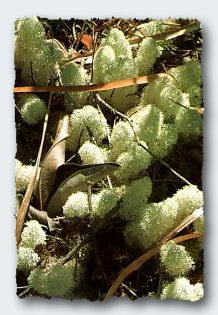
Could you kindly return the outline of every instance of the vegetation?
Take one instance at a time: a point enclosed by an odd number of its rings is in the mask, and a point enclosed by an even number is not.
[[[18,204],[16,230],[18,252],[17,275],[18,297],[37,295],[49,298],[55,296],[68,299],[83,298],[90,300],[103,300],[113,295],[126,296],[132,300],[145,296],[164,299],[169,298],[196,301],[203,297],[203,244],[202,240],[204,228],[203,199],[201,180],[202,156],[202,117],[203,113],[202,84],[200,60],[202,43],[200,25],[196,20],[169,19],[165,20],[126,20],[114,18],[106,20],[50,20],[34,17],[16,20],[15,54],[16,86],[15,91],[17,142],[16,167],[16,183]]]

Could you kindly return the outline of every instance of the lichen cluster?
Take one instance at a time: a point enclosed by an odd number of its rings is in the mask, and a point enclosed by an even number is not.
[[[160,201],[155,201],[151,195],[155,193],[152,173],[154,163],[173,154],[174,148],[190,141],[195,142],[202,133],[202,116],[195,110],[202,106],[201,70],[199,61],[195,57],[184,60],[182,65],[171,67],[166,74],[143,87],[135,85],[112,90],[98,92],[102,102],[97,101],[93,92],[75,92],[65,93],[61,99],[63,107],[70,117],[69,132],[66,149],[69,156],[76,155],[76,163],[87,164],[98,164],[108,162],[117,162],[120,166],[113,175],[95,186],[91,196],[91,214],[88,193],[79,191],[73,192],[64,205],[62,211],[66,224],[72,225],[81,222],[82,230],[75,232],[81,236],[92,223],[106,222],[111,213],[120,224],[120,235],[129,253],[137,251],[142,252],[155,245],[196,209],[203,206],[203,192],[195,185],[185,185],[174,188],[174,193]],[[62,85],[84,85],[92,83],[104,83],[154,73],[154,67],[164,52],[165,42],[151,37],[166,30],[166,25],[161,21],[153,21],[136,26],[134,35],[143,38],[138,48],[133,49],[123,32],[117,28],[111,28],[101,41],[93,57],[92,74],[82,62],[67,61],[69,53],[58,40],[47,39],[43,25],[37,17],[20,19],[16,22],[15,67],[20,73],[20,78],[25,85],[46,85],[51,84]],[[40,252],[37,251],[38,246],[52,246],[52,237],[49,242],[45,232],[37,221],[29,220],[23,230],[21,243],[18,249],[18,269],[28,274],[28,282],[31,288],[40,295],[74,298],[76,288],[81,285],[81,278],[85,277],[86,272],[83,265],[90,257],[91,245],[77,265],[73,259],[67,264],[63,265],[59,256],[54,255],[42,264]],[[203,297],[203,284],[190,284],[188,277],[197,264],[188,247],[169,242],[162,246],[160,253],[159,266],[170,280],[162,286],[161,299],[176,298],[184,300],[196,301]],[[26,124],[35,125],[44,117],[47,110],[45,101],[37,93],[17,96],[16,102],[21,114],[21,120]],[[34,168],[17,160],[16,167],[16,188],[18,193],[24,194],[34,173]],[[203,232],[203,216],[194,223],[194,232]],[[107,102],[112,110],[105,110],[103,102]],[[113,111],[113,109],[123,112],[127,119]],[[63,242],[72,242],[70,233]],[[197,239],[193,244],[200,248]],[[107,230],[108,226],[104,224],[103,230]]]
[[[17,256],[17,269],[26,272],[33,270],[36,266],[40,259],[39,255],[34,251],[37,246],[37,245],[41,245],[45,244],[46,240],[46,235],[38,221],[32,220],[28,222],[27,222],[25,227],[23,230],[21,237],[21,242],[18,249]]]

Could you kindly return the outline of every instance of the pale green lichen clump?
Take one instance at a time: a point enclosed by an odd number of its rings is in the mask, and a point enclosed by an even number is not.
[[[205,227],[205,221],[203,216],[200,216],[199,218],[195,220],[194,225],[194,231],[197,233],[204,233]]]
[[[198,139],[202,132],[202,118],[196,110],[202,106],[202,86],[200,63],[193,59],[178,67],[168,68],[166,73],[151,83],[146,84],[142,91],[137,84],[131,86],[105,91],[99,91],[100,97],[113,108],[125,114],[129,119],[113,110],[109,113],[100,100],[95,105],[95,95],[91,92],[71,92],[56,96],[63,98],[63,106],[70,116],[69,135],[66,147],[70,154],[75,154],[75,160],[82,164],[96,164],[114,161],[120,165],[111,177],[95,186],[91,195],[91,213],[87,192],[77,191],[70,196],[62,208],[66,224],[69,224],[90,218],[96,223],[111,216],[116,218],[118,223],[122,221],[122,230],[127,249],[144,251],[154,246],[195,210],[203,206],[203,193],[195,185],[187,185],[177,191],[174,195],[159,202],[154,202],[156,193],[152,188],[152,180],[156,175],[155,168],[159,158],[166,158],[176,145],[180,145],[180,138],[184,141]],[[43,25],[37,17],[27,19],[21,19],[16,22],[15,66],[23,83],[30,85],[83,85],[95,83],[105,83],[154,73],[154,69],[164,48],[165,42],[156,40],[157,36],[149,37],[165,31],[166,27],[162,21],[152,21],[136,27],[135,36],[143,38],[139,46],[133,49],[122,31],[116,28],[110,30],[94,53],[92,71],[86,70],[83,62],[65,62],[69,54],[57,40],[47,39]],[[73,276],[78,273],[84,277],[84,269],[80,264],[76,267],[74,263],[62,265],[56,256],[52,263],[48,258],[47,266],[38,268],[40,257],[35,251],[38,245],[46,245],[46,234],[38,222],[33,220],[26,223],[21,236],[21,243],[18,249],[17,269],[28,275],[28,283],[32,289],[42,295],[70,298],[74,297],[74,291],[82,282]],[[189,274],[198,264],[197,257],[202,246],[202,239],[198,238],[184,246],[175,244],[171,241],[162,246],[160,253],[160,266],[173,281],[164,285],[161,295],[161,299],[174,298],[185,300],[196,301],[203,297],[203,284],[191,285],[188,279],[180,277]],[[23,121],[30,125],[35,125],[45,116],[47,109],[45,102],[35,94],[22,94],[17,97],[17,104]],[[36,169],[32,166],[24,165],[16,160],[16,192],[24,194]],[[193,224],[194,232],[204,232],[204,220],[201,216]]]
[[[202,120],[200,114],[195,111],[191,109],[187,108],[180,108],[175,119],[175,125],[178,131],[178,133],[186,137],[192,137],[201,135],[202,127]]]
[[[144,106],[150,104],[155,104],[164,114],[165,118],[170,119],[175,117],[182,105],[186,107],[189,105],[187,100],[187,96],[175,85],[175,83],[171,77],[165,78],[160,78],[156,80],[152,83],[145,87],[141,96],[140,100],[140,104]]]
[[[64,68],[62,70],[62,84],[65,85],[86,85],[87,83],[87,75],[85,69],[81,66],[80,66],[73,62],[69,62],[71,63],[66,64]],[[64,104],[67,110],[71,112],[76,108],[82,108],[86,103],[89,93],[87,92],[74,92],[72,93],[65,93],[65,99]]]
[[[90,214],[89,212],[88,196],[87,193],[80,192],[74,193],[69,197],[66,203],[63,207],[63,213],[66,218],[71,219],[78,217],[83,218],[89,214],[102,218],[114,208],[122,196],[124,192],[123,188],[121,186],[120,188],[108,189],[102,189],[98,194],[92,194],[91,199],[92,213]]]
[[[195,60],[190,60],[190,61],[181,66],[176,67],[171,69],[169,72],[172,75],[175,80],[176,84],[181,91],[185,92],[191,88],[193,86],[200,86],[202,82],[201,71],[201,67],[199,61]]]
[[[175,244],[174,242],[170,241],[161,247],[160,254],[161,263],[163,264],[164,268],[167,272],[169,275],[173,276],[173,277],[187,274],[190,271],[194,268],[194,261],[186,250],[184,246]]]
[[[163,124],[164,117],[161,111],[154,105],[149,104],[145,107],[139,107],[137,111],[131,115],[131,120],[133,124],[134,129],[140,141],[145,141],[147,145],[148,145],[153,142],[159,137],[161,132],[161,128]]]
[[[163,158],[169,154],[173,147],[177,142],[178,138],[178,133],[177,129],[174,124],[166,123],[168,124],[163,124],[161,129],[159,137],[154,141],[149,144],[149,148],[151,152],[155,155],[160,158]]]
[[[21,270],[25,272],[28,272],[34,269],[37,265],[37,264],[40,260],[40,258],[37,253],[35,253],[33,249],[29,247],[25,247],[21,246],[18,248],[17,255],[17,270]]]
[[[32,177],[34,176],[34,171],[36,169],[32,166],[27,165],[23,165],[20,161],[16,159],[15,177],[16,187],[17,192],[25,192]]]
[[[39,121],[43,119],[47,111],[47,108],[45,102],[36,95],[34,94],[23,94],[19,96],[18,103],[21,108],[21,116],[24,121],[25,122],[30,125],[34,125],[38,123]]]
[[[80,156],[83,163],[86,164],[97,164],[104,163],[107,158],[106,153],[103,149],[92,143],[88,141],[81,146],[81,147],[78,152]]]
[[[24,225],[26,225],[23,230],[21,237],[21,246],[32,248],[34,249],[37,245],[44,244],[45,244],[46,238],[46,234],[39,223],[39,222],[35,220],[31,220]]]
[[[103,40],[103,44],[104,46],[107,45],[111,47],[114,51],[115,55],[118,57],[123,56],[123,57],[131,59],[132,58],[132,54],[131,47],[128,41],[125,37],[124,33],[120,30],[116,28],[112,28],[109,32],[105,39]]]
[[[139,213],[136,212],[138,208],[140,212],[140,207],[146,204],[149,197],[152,191],[152,183],[149,177],[144,177],[144,178],[134,181],[128,186],[126,186],[126,191],[123,197],[120,210],[119,212],[121,217],[127,220],[133,220],[133,219],[138,217]]]
[[[129,213],[129,218],[127,217],[130,221],[126,226],[124,232],[125,239],[128,245],[131,247],[135,246],[140,248],[145,249],[155,244],[165,236],[178,224],[196,209],[200,208],[203,203],[203,193],[195,187],[197,186],[189,185],[178,191],[173,197],[165,199],[164,201],[157,203],[146,204],[139,208],[132,208],[132,212]],[[131,220],[133,216],[134,220]]]
[[[129,150],[120,154],[116,161],[121,167],[116,171],[115,170],[114,175],[118,181],[118,182],[122,183],[122,182],[126,183],[138,176],[140,171],[145,171],[150,165],[152,158],[150,154],[137,144],[135,142],[129,149]],[[146,146],[146,142],[142,142],[145,146]]]
[[[64,266],[60,264],[56,264],[48,267],[44,269],[38,268],[32,271],[29,277],[28,276],[28,281],[31,287],[40,294],[44,294],[50,297],[56,296],[57,297],[65,297],[69,292],[73,288],[78,284],[74,279],[75,266],[73,269],[71,266]],[[78,268],[77,271],[78,273]]]
[[[17,34],[15,44],[15,66],[17,70],[20,70],[20,74],[22,81],[31,84],[35,83],[39,85],[46,85],[53,79],[59,77],[59,55],[55,53],[56,48],[54,45],[51,51],[51,46],[46,42],[45,31],[43,26],[37,17],[32,17],[18,20],[17,25]]]
[[[88,197],[86,193],[82,192],[76,192],[78,193],[73,193],[68,199],[64,206],[63,207],[63,213],[66,218],[70,219],[75,217],[79,217],[82,218],[88,215],[89,211],[88,202]]]
[[[196,187],[198,186],[192,185],[188,185],[181,188],[183,189],[178,190],[176,194],[172,197],[178,205],[179,209],[178,218],[178,222],[185,217],[189,215],[195,210],[202,207],[203,205],[203,192]]]
[[[130,222],[126,226],[124,230],[124,234],[125,240],[128,246],[138,248],[144,250],[155,244],[164,236],[174,227],[176,221],[176,217],[178,209],[177,204],[168,198],[164,201],[159,203],[144,204],[146,205],[140,207],[132,210],[134,212],[133,221],[130,215]]]
[[[132,54],[131,47],[124,35],[123,32],[117,29],[111,29],[111,30],[106,37],[102,42],[102,46],[97,52],[94,59],[93,68],[94,69],[93,76],[94,82],[98,83],[105,82],[115,81],[121,79],[136,77],[138,73],[135,64],[135,62],[132,58]],[[115,91],[108,91],[100,92],[101,97],[105,100],[112,106],[120,111],[124,112],[136,104],[138,98],[136,94],[137,94],[137,90],[136,86],[131,86],[113,90]]]
[[[198,283],[194,285],[190,284],[190,281],[186,278],[182,277],[176,279],[172,282],[168,284],[166,284],[163,290],[161,295],[161,299],[173,299],[186,300],[194,302],[199,300],[203,298],[204,293],[203,289],[203,285],[200,283]]]
[[[155,20],[152,20],[152,21],[138,25],[136,29],[135,34],[140,37],[146,37],[150,36],[163,32],[165,28],[164,22],[160,20],[159,21]]]
[[[35,249],[37,245],[41,245],[45,244],[46,240],[46,235],[38,221],[32,220],[24,224],[26,225],[23,230],[21,236],[21,242],[18,249],[17,254],[17,269],[26,272],[28,272],[32,270],[36,267],[38,262],[40,261],[40,257],[38,255],[34,250]]]
[[[67,141],[67,148],[72,151],[75,151],[79,149],[83,143],[87,142],[86,141],[94,139],[97,144],[101,144],[102,140],[107,137],[109,128],[106,120],[102,113],[92,106],[88,105],[81,108],[83,109],[78,109],[74,110],[70,117],[69,138]]]
[[[152,68],[156,61],[156,60],[160,55],[160,49],[156,43],[152,38],[145,38],[140,45],[137,55],[135,59],[138,72],[139,75],[145,75],[149,74]]]

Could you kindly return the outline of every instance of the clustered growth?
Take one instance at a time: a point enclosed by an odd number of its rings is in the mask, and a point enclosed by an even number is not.
[[[23,230],[21,237],[21,242],[18,249],[17,258],[17,269],[26,272],[33,270],[36,266],[40,259],[39,255],[34,251],[37,246],[37,245],[41,245],[45,244],[46,240],[46,235],[38,221],[32,220],[28,222],[27,222],[25,227]]]
[[[129,251],[134,250],[145,251],[157,243],[196,209],[203,206],[203,193],[197,186],[189,184],[179,189],[173,195],[159,202],[149,202],[152,192],[153,180],[149,173],[149,169],[158,159],[167,157],[180,142],[196,141],[202,132],[202,119],[196,109],[202,106],[201,73],[199,61],[193,58],[184,61],[183,65],[172,67],[168,73],[148,84],[141,90],[137,85],[99,92],[100,97],[112,107],[128,116],[130,122],[123,118],[117,118],[111,123],[111,115],[101,107],[97,107],[94,95],[88,92],[72,92],[64,94],[64,107],[70,116],[69,135],[67,142],[67,151],[78,156],[83,164],[97,164],[107,162],[115,162],[120,165],[111,178],[103,181],[91,195],[92,217],[96,222],[105,218],[117,206],[116,218],[124,223],[122,232],[125,244]],[[151,37],[166,30],[167,26],[161,21],[152,21],[138,26],[135,31],[135,35],[143,38],[137,50],[133,50],[128,40],[122,31],[113,27],[102,40],[100,46],[94,54],[92,74],[84,68],[82,63],[67,62],[68,52],[58,40],[46,39],[44,27],[37,17],[32,18],[20,19],[16,22],[15,66],[20,72],[20,78],[25,84],[47,85],[51,83],[61,85],[83,85],[91,83],[103,83],[150,74],[164,51],[164,43]],[[22,233],[22,240],[18,250],[17,269],[27,273],[29,286],[40,294],[50,297],[55,296],[70,298],[75,297],[74,291],[81,283],[81,279],[85,274],[85,268],[71,260],[68,264],[62,265],[57,257],[43,267],[40,263],[40,256],[36,250],[38,245],[47,245],[46,233],[36,220],[28,221]],[[162,246],[160,253],[160,265],[171,280],[163,285],[161,299],[174,298],[185,300],[196,301],[203,297],[203,287],[201,283],[189,284],[188,275],[195,267],[196,262],[186,246],[169,242]],[[45,115],[47,110],[45,102],[36,94],[25,94],[18,97],[16,101],[21,113],[21,120],[30,125],[36,125]],[[70,196],[62,209],[65,220],[71,224],[77,220],[85,220],[90,217],[89,201],[87,192],[76,191]],[[24,193],[34,173],[34,168],[16,160],[16,188],[18,193]],[[202,217],[194,222],[194,232],[202,232],[204,223]]]

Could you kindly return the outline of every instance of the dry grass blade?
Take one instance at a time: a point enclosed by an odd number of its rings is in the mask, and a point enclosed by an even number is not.
[[[29,86],[15,87],[14,89],[14,93],[41,92],[39,93],[58,92],[69,92],[98,91],[103,91],[120,88],[135,85],[150,83],[154,81],[155,79],[166,76],[168,75],[164,73],[160,73],[158,74],[154,74],[132,78],[124,79],[116,81],[105,83],[101,83],[89,85],[67,86]]]
[[[186,227],[193,222],[199,217],[203,215],[203,208],[201,208],[194,210],[193,213],[188,216],[172,231],[163,239],[161,241],[162,244],[169,240],[174,236],[184,229]]]
[[[35,185],[37,170],[37,165],[36,167],[35,174],[32,178],[29,184],[22,202],[17,214],[16,221],[16,240],[17,246],[18,246],[21,240],[21,234],[23,227],[24,222],[27,211]]]
[[[146,261],[150,259],[154,256],[159,253],[160,250],[162,245],[171,239],[174,235],[178,233],[187,226],[194,221],[200,216],[203,214],[203,210],[201,207],[200,209],[196,209],[193,213],[183,220],[181,224],[180,224],[172,231],[157,244],[157,245],[140,256],[130,264],[126,267],[122,269],[119,275],[114,282],[107,293],[105,297],[105,299],[113,296],[116,291],[125,279],[133,272],[140,268]],[[203,236],[203,233],[190,233],[192,234],[187,234],[174,239],[172,240],[176,243],[179,243],[190,239]]]
[[[21,240],[21,235],[25,218],[31,198],[35,187],[35,183],[37,176],[39,164],[40,163],[43,146],[46,132],[47,128],[49,114],[50,110],[52,95],[54,93],[51,93],[49,98],[48,105],[48,110],[45,116],[43,128],[42,137],[40,145],[36,163],[35,168],[35,173],[29,184],[26,192],[20,207],[17,214],[16,223],[16,240],[17,246],[18,246]]]

